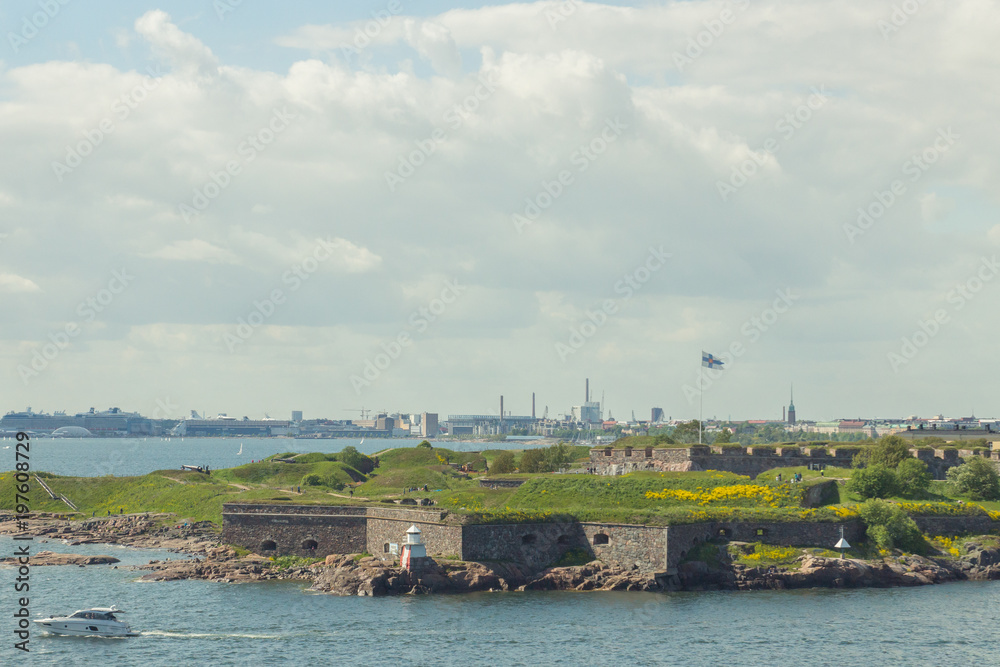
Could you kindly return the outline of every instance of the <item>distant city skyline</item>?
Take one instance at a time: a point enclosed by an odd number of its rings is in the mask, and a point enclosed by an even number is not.
[[[115,406],[148,414],[175,404],[174,418],[197,411],[246,415],[305,413],[346,420],[356,408],[495,414],[501,394],[514,414],[530,414],[531,400],[561,415],[582,402],[584,377],[616,418],[645,415],[655,406],[676,419],[710,418],[779,420],[793,382],[799,420],[876,416],[1000,414],[987,389],[1000,369],[995,349],[1000,242],[1000,138],[993,126],[1000,104],[988,81],[1000,67],[992,24],[972,0],[922,5],[903,21],[879,3],[819,1],[808,8],[782,2],[459,2],[267,5],[186,0],[160,5],[112,0],[97,6],[17,0],[0,6],[0,142],[0,381],[0,404],[8,410],[71,410]],[[717,376],[702,375],[703,349],[726,361]]]

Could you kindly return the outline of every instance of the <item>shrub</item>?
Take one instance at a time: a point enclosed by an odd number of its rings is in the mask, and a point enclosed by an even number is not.
[[[896,472],[899,493],[911,497],[918,497],[924,495],[928,490],[932,477],[925,462],[912,458],[908,458],[901,461],[897,467]]]
[[[314,473],[306,475],[302,478],[301,484],[305,486],[319,486],[323,485],[323,480],[320,475]]]
[[[368,474],[374,470],[374,462],[367,456],[360,453],[354,446],[347,446],[337,456],[338,460],[364,474]]]
[[[504,451],[497,456],[490,467],[490,472],[493,474],[508,474],[513,472],[515,468],[515,459],[513,453],[509,451]]]
[[[903,438],[897,435],[887,435],[878,440],[876,444],[868,450],[868,461],[869,465],[882,465],[888,468],[893,469],[897,468],[902,461],[911,457],[909,450],[909,446]]]
[[[584,549],[578,548],[567,550],[552,567],[568,567],[585,565],[595,560],[593,555],[592,555]]]
[[[432,449],[433,447],[431,443],[427,440],[422,440],[417,446],[417,447],[422,448]]]
[[[519,468],[521,472],[530,473],[548,472],[550,470],[546,458],[546,453],[541,449],[530,449],[523,452],[520,459]]]
[[[965,464],[951,468],[947,472],[947,480],[958,493],[967,495],[974,500],[991,500],[1000,498],[1000,476],[995,465],[988,460],[978,457],[972,457]]]
[[[855,469],[847,485],[847,489],[864,499],[883,498],[895,495],[898,491],[899,483],[896,472],[882,465],[873,465],[866,468]]]
[[[858,511],[867,528],[867,536],[881,549],[891,549],[896,548],[907,551],[920,553],[926,550],[927,543],[916,524],[899,506],[882,500],[869,500],[857,506]]]
[[[548,448],[546,452],[546,461],[547,465],[550,470],[558,470],[569,465],[572,461],[572,451],[569,445],[561,442]]]

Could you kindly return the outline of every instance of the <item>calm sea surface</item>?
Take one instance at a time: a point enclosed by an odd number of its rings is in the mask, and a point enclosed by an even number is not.
[[[678,594],[579,593],[512,593],[390,598],[346,598],[306,593],[300,585],[286,583],[228,584],[195,581],[138,583],[139,572],[102,566],[85,567],[36,567],[31,570],[30,612],[33,617],[116,603],[143,636],[130,639],[60,638],[32,631],[30,656],[12,649],[14,569],[0,568],[2,589],[0,665],[246,665],[250,664],[570,665],[998,665],[994,611],[1000,604],[1000,582],[951,584],[910,589]],[[114,555],[127,564],[139,564],[171,554],[96,545],[35,544],[31,548]],[[13,540],[0,537],[0,553],[12,553]]]
[[[246,665],[250,664],[577,665],[992,665],[999,664],[994,616],[1000,605],[1000,582],[955,584],[908,589],[836,591],[822,590],[738,593],[637,594],[627,593],[521,593],[389,598],[344,598],[307,593],[301,585],[282,582],[233,585],[199,581],[138,582],[141,573],[122,567],[32,567],[29,592],[31,617],[71,612],[85,607],[117,605],[142,636],[130,639],[60,638],[32,630],[30,655],[13,649],[14,568],[0,568],[0,665]],[[41,440],[32,441],[32,469],[75,475],[134,475],[187,463],[224,467],[283,451],[338,451],[355,440],[257,440],[253,439]],[[34,541],[31,550],[114,555],[130,566],[177,555],[164,552]],[[418,441],[367,441],[358,448],[368,453]],[[0,469],[12,469],[13,448],[0,451]],[[0,555],[12,555],[13,539],[0,536]],[[243,456],[235,456],[242,441]],[[469,443],[467,449],[487,447]]]

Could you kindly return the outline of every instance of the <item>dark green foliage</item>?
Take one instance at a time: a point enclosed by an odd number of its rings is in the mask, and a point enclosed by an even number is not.
[[[672,439],[677,443],[692,444],[699,442],[699,436],[700,424],[698,420],[693,420],[676,426],[671,434]]]
[[[432,449],[433,447],[431,443],[427,440],[423,440],[416,446],[418,447]]]
[[[529,473],[534,473],[547,472],[551,471],[547,461],[546,452],[541,449],[529,449],[522,453],[519,464],[519,468],[520,472]]]
[[[847,490],[857,494],[863,499],[884,498],[895,495],[898,491],[899,483],[895,472],[883,465],[873,465],[868,467],[855,470],[847,484]]]
[[[924,552],[928,545],[916,524],[899,506],[882,500],[870,500],[857,506],[858,511],[867,528],[867,534],[874,544],[882,549],[890,549],[894,548],[917,553]]]
[[[730,443],[732,438],[732,434],[729,429],[723,428],[714,440],[713,444],[719,444]]]
[[[882,465],[888,468],[894,469],[904,460],[911,457],[908,443],[901,437],[897,435],[887,435],[879,439],[875,445],[868,450],[869,458],[868,463],[871,465]]]
[[[568,466],[573,461],[572,448],[565,443],[560,442],[548,448],[546,452],[546,462],[550,470],[556,471]]]
[[[1000,499],[1000,477],[994,464],[988,460],[978,457],[971,457],[965,464],[947,470],[947,479],[956,492],[965,495],[974,500],[991,500]]]
[[[594,556],[584,549],[578,548],[567,550],[562,556],[552,567],[568,567],[585,565],[595,560]]]
[[[897,467],[896,472],[899,492],[903,495],[910,497],[922,497],[928,490],[932,477],[925,462],[914,458],[908,458],[901,461]]]
[[[347,446],[337,456],[338,460],[355,469],[364,474],[368,474],[374,470],[374,462],[367,456],[360,453],[354,446]]]
[[[512,452],[508,451],[504,451],[497,456],[490,467],[490,474],[508,474],[514,472],[515,466],[515,458]]]

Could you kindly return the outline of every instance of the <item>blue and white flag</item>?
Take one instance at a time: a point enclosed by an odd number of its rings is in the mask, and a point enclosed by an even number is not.
[[[703,351],[702,354],[702,366],[706,367],[710,369],[720,368],[720,369],[724,366],[724,362],[718,359],[711,354]]]

